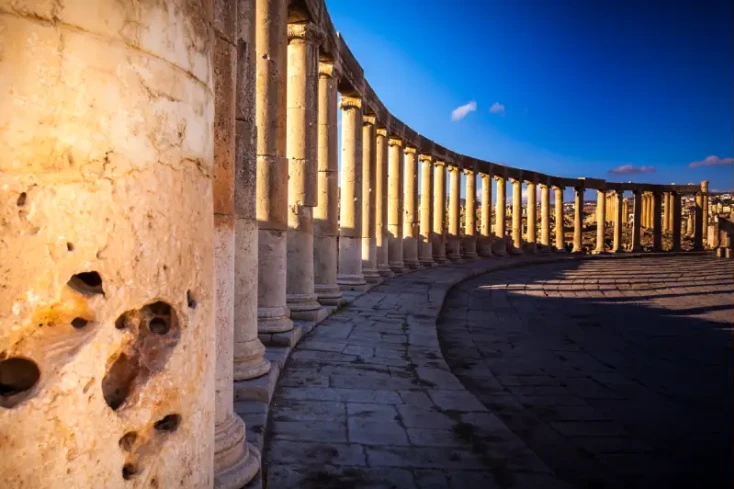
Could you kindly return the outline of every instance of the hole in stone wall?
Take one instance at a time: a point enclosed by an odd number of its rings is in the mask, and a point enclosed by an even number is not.
[[[17,206],[20,207],[24,206],[26,202],[27,196],[26,192],[22,192],[19,196],[17,200]]]
[[[102,285],[102,277],[95,271],[90,272],[84,272],[76,274],[67,282],[67,285],[73,289],[85,295],[95,295],[100,294],[104,295],[104,291]]]
[[[175,432],[179,425],[182,417],[178,414],[169,414],[154,424],[155,430],[161,432]]]
[[[164,318],[160,317],[153,317],[149,322],[148,326],[151,332],[156,334],[163,335],[167,333],[170,329],[169,321]]]
[[[137,468],[134,464],[130,463],[125,463],[127,464],[123,465],[122,472],[122,476],[124,480],[129,480],[133,478],[138,472]]]
[[[72,326],[77,329],[84,328],[89,322],[88,320],[80,317],[75,317],[71,322]]]
[[[192,292],[189,290],[187,290],[186,295],[188,308],[195,309],[197,305],[196,301],[193,296]]]
[[[127,452],[131,451],[137,439],[137,433],[133,431],[127,433],[121,437],[119,441],[119,445],[123,450]]]
[[[132,358],[122,352],[110,367],[102,381],[102,386],[103,396],[106,402],[111,409],[116,410],[122,405],[130,394],[132,385],[139,372],[140,368],[136,357]]]
[[[72,251],[74,250],[74,246],[73,243],[69,242],[67,242],[66,245],[68,251]]]
[[[164,335],[168,333],[171,328],[172,310],[170,305],[162,301],[158,301],[144,307],[142,312],[149,317],[148,322],[148,329],[152,332],[159,335]]]
[[[13,357],[0,361],[0,406],[8,408],[11,408],[23,401],[29,392],[38,381],[40,377],[40,371],[36,363],[29,359],[18,357]]]
[[[137,311],[127,311],[122,314],[116,319],[115,324],[115,329],[121,330],[128,329],[135,325],[134,322],[135,318],[133,317],[137,315]]]

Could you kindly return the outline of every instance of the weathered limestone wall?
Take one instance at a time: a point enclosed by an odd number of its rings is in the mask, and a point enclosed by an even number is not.
[[[210,488],[213,484],[214,420],[214,268],[212,195],[214,106],[212,72],[213,35],[210,20],[200,2],[145,2],[132,9],[122,0],[68,1],[62,4],[22,0],[0,4],[0,85],[3,103],[0,118],[0,217],[3,224],[0,287],[0,437],[2,488],[122,487],[140,480],[162,487]]]

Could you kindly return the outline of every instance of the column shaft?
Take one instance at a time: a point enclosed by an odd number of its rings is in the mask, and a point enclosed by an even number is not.
[[[337,246],[338,224],[338,141],[337,110],[337,81],[334,76],[334,66],[330,63],[319,63],[318,103],[318,204],[314,209],[314,290],[320,303],[324,305],[338,306],[344,299],[337,283],[337,269],[338,257]]]
[[[431,230],[433,221],[432,217],[433,207],[433,165],[431,156],[423,154],[418,157],[421,164],[421,179],[420,212],[419,261],[423,267],[430,267],[434,266],[433,253],[432,234]]]
[[[662,251],[662,202],[663,194],[660,192],[653,192],[653,251]]]
[[[257,0],[255,5],[256,95],[257,157],[256,197],[258,228],[258,333],[263,334],[285,332],[293,327],[286,301],[286,292],[288,196],[288,160],[286,156],[286,138],[287,4],[286,0]]]
[[[566,252],[565,243],[565,224],[564,219],[563,196],[563,187],[554,186],[555,208],[555,246],[557,252]]]
[[[363,120],[361,99],[354,97],[342,95],[340,105],[342,112],[342,143],[340,199],[339,256],[337,282],[342,290],[364,290],[366,283],[362,271],[361,243],[362,237],[361,220],[362,178],[362,130]]]
[[[495,254],[504,255],[507,253],[506,246],[506,235],[505,231],[506,225],[506,179],[504,176],[494,175],[497,183],[496,188],[497,193],[495,207],[495,233],[501,245],[495,250]]]
[[[376,142],[375,125],[376,121],[374,116],[364,116],[364,122],[362,130],[362,209],[362,271],[366,281],[370,283],[377,283],[382,280],[377,268],[375,229],[375,198],[374,185],[376,174]]]
[[[709,217],[709,202],[708,189],[709,181],[703,181],[701,185],[702,197],[702,220],[702,241],[708,241]]]
[[[492,256],[492,202],[492,178],[491,174],[481,174],[482,183],[481,206],[481,221],[480,232],[479,251],[480,255],[485,257]]]
[[[417,201],[418,197],[417,180],[417,149],[410,147],[406,147],[404,152],[405,156],[404,164],[404,204],[403,223],[402,227],[403,231],[403,261],[405,266],[411,269],[416,269],[420,268],[420,263],[418,260],[418,224]]]
[[[445,239],[446,235],[445,226],[446,204],[446,172],[445,163],[441,161],[435,162],[434,181],[434,195],[433,218],[433,258],[435,262],[441,264],[447,262]]]
[[[584,212],[583,214],[584,200],[584,187],[576,188],[574,189],[575,195],[574,218],[574,232],[573,253],[583,253],[583,220]]]
[[[641,239],[641,233],[644,195],[642,191],[636,190],[632,192],[634,196],[632,227],[632,235],[631,252],[642,252]]]
[[[389,247],[388,262],[389,266],[394,273],[403,273],[405,269],[403,258],[402,219],[403,211],[403,158],[402,141],[397,138],[389,138],[389,194],[388,217]]]
[[[622,237],[623,235],[623,214],[624,204],[623,206],[624,199],[622,191],[618,191],[613,195],[614,199],[613,233],[614,231],[612,251],[614,253],[619,253],[623,251]]]
[[[551,250],[550,231],[550,187],[546,184],[541,184],[541,244],[543,247],[543,251],[547,252]]]
[[[605,230],[607,211],[607,203],[608,197],[604,190],[597,190],[597,226],[596,247],[594,251],[597,254],[604,252]]]
[[[681,251],[681,210],[681,197],[680,193],[674,192],[671,194],[672,200],[672,246],[671,251]]]
[[[308,23],[288,24],[287,115],[286,155],[288,159],[288,215],[286,285],[286,298],[292,319],[312,321],[323,315],[322,307],[317,298],[314,285],[314,262],[313,207],[316,202],[318,166],[317,155],[318,123],[318,41],[320,36],[315,25]]]
[[[531,253],[535,253],[537,249],[537,198],[536,183],[533,181],[527,181],[527,241],[526,252]]]
[[[522,229],[522,181],[518,179],[511,179],[512,185],[512,196],[513,200],[512,207],[512,229],[513,253],[519,254],[523,252]]]
[[[473,259],[477,258],[476,216],[476,172],[472,169],[468,169],[464,171],[466,180],[465,197],[466,206],[465,209],[465,236],[463,240],[464,246],[464,258],[469,259]]]
[[[448,170],[450,179],[449,192],[449,224],[448,259],[454,262],[461,262],[460,249],[460,205],[459,201],[460,197],[460,171],[458,167],[454,166],[450,166]]]
[[[695,197],[694,222],[694,250],[699,251],[703,250],[704,224],[703,226],[704,219],[703,215],[704,197],[701,193],[697,193]]]
[[[388,221],[388,145],[387,130],[379,127],[376,131],[375,198],[375,236],[377,267],[379,274],[383,277],[389,277],[394,275],[388,264],[388,258],[389,238],[387,226]]]

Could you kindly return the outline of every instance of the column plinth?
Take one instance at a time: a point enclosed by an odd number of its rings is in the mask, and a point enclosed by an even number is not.
[[[433,259],[432,229],[433,215],[433,168],[432,157],[426,154],[422,154],[418,157],[421,164],[421,182],[420,205],[419,240],[419,261],[423,267],[432,267],[436,264]]]
[[[597,207],[596,211],[597,223],[596,247],[593,252],[595,254],[601,254],[605,252],[604,246],[605,240],[605,233],[606,221],[608,214],[607,206],[608,198],[609,197],[604,190],[597,190]]]
[[[506,226],[506,178],[502,175],[494,175],[497,183],[497,193],[495,207],[495,234],[499,241],[500,246],[493,252],[497,255],[502,256],[507,254],[506,245],[506,236],[505,232]]]
[[[388,261],[388,265],[395,274],[403,273],[407,270],[403,261],[403,240],[402,236],[403,208],[403,155],[402,140],[392,137],[388,140],[389,152],[389,164],[388,181],[389,185],[388,198],[388,232],[389,238]]]
[[[388,264],[389,238],[387,226],[388,222],[388,147],[387,129],[379,127],[376,131],[376,165],[375,178],[376,182],[375,203],[375,236],[377,268],[378,273],[383,277],[389,277],[394,276],[394,272],[390,268]]]
[[[451,262],[458,263],[462,261],[460,250],[460,205],[459,201],[460,197],[460,169],[456,166],[449,166],[449,234],[447,246],[447,257]]]
[[[377,264],[375,230],[375,210],[376,212],[374,185],[376,174],[376,143],[375,116],[365,115],[363,119],[362,138],[362,238],[362,272],[365,279],[368,283],[381,283],[382,278],[377,269]]]
[[[465,226],[463,242],[464,244],[464,252],[463,257],[468,260],[472,260],[478,258],[477,247],[476,224],[476,172],[472,169],[465,169],[464,172],[466,180],[465,199],[466,204],[465,211]]]
[[[583,218],[584,196],[584,187],[578,187],[574,189],[575,193],[574,224],[574,230],[573,253],[583,253]]]
[[[433,237],[432,242],[433,258],[436,263],[440,264],[447,263],[445,238],[446,234],[445,225],[446,203],[446,170],[444,161],[436,161],[435,165],[434,180],[434,195],[433,218]]]
[[[410,147],[406,147],[404,151],[405,158],[404,175],[405,180],[404,185],[404,206],[402,230],[403,230],[403,258],[404,266],[413,270],[421,268],[421,265],[418,259],[418,225],[417,202],[418,193],[417,190],[417,149]]]
[[[363,290],[367,287],[362,271],[362,261],[361,242],[362,238],[361,221],[362,175],[362,130],[363,120],[361,99],[353,97],[342,95],[340,105],[342,112],[342,153],[339,244],[339,261],[337,281],[341,289],[356,290]]]
[[[513,243],[512,250],[512,254],[523,254],[522,225],[522,181],[519,179],[511,178],[512,188],[512,196],[513,200],[512,207],[512,239]]]

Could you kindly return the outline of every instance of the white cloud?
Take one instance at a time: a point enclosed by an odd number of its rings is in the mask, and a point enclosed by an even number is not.
[[[650,166],[640,166],[638,167],[631,164],[627,164],[608,170],[608,175],[629,175],[634,174],[653,173],[656,171],[654,167]]]
[[[717,156],[712,155],[707,157],[701,161],[692,162],[689,164],[689,168],[694,168],[704,166],[721,166],[730,165],[734,164],[734,157],[725,158],[721,158]]]
[[[489,112],[491,113],[504,115],[505,111],[505,107],[504,105],[499,103],[500,102],[496,102],[490,107]]]
[[[453,110],[451,116],[451,120],[455,122],[460,120],[467,116],[471,112],[476,111],[477,106],[475,101],[471,101],[464,105],[460,106]]]

